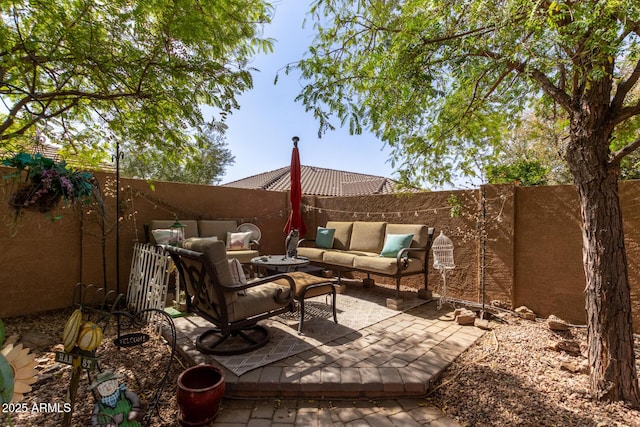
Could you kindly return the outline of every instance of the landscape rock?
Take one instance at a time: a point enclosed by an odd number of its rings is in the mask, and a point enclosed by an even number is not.
[[[472,311],[465,308],[461,308],[454,311],[455,321],[460,325],[474,325],[476,318],[476,314]]]
[[[493,300],[489,303],[493,306],[504,309],[510,309],[510,304],[500,300]]]
[[[56,343],[56,341],[59,341],[58,337],[36,331],[31,331],[26,333],[25,333],[21,340],[23,346],[30,349],[34,351],[43,351],[47,349]]]
[[[590,367],[589,363],[587,359],[585,359],[581,361],[579,365],[579,372],[585,374],[589,374],[590,372]]]
[[[536,316],[534,312],[527,307],[525,306],[521,306],[515,309],[516,314],[517,313],[523,318],[527,320],[535,320]]]
[[[560,369],[563,370],[570,372],[575,373],[579,372],[579,365],[573,362],[566,361],[562,361],[560,365]]]
[[[548,319],[547,318],[547,323],[548,327],[552,330],[559,331],[565,331],[569,329],[567,322],[559,318],[554,315],[550,315]]]
[[[581,352],[579,343],[573,340],[560,340],[562,341],[555,342],[551,341],[547,344],[547,348],[549,348],[555,351],[563,351],[573,356],[580,356]]]
[[[491,329],[490,326],[490,322],[488,321],[489,320],[476,318],[474,322],[474,325],[479,328],[482,329],[487,330]]]

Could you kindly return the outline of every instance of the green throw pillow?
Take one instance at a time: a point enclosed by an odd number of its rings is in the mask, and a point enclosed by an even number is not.
[[[384,246],[380,254],[381,257],[390,257],[394,258],[397,257],[399,251],[403,248],[410,247],[413,238],[413,234],[387,234],[386,237]]]
[[[336,229],[330,228],[318,227],[316,237],[316,247],[319,248],[328,248],[326,249],[332,248]]]

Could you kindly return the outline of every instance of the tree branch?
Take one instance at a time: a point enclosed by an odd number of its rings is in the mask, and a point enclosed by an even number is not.
[[[68,90],[37,95],[37,98],[43,100],[57,100],[73,98],[81,98],[99,100],[110,100],[122,98],[141,98],[150,99],[153,95],[144,94],[138,91],[134,92],[99,93],[93,93],[76,90]]]
[[[622,108],[616,113],[618,113],[611,121],[611,126],[614,127],[619,124],[632,117],[640,114],[640,100],[636,105]]]
[[[572,111],[571,98],[562,90],[554,85],[553,83],[544,73],[537,69],[533,68],[528,68],[526,63],[522,62],[507,61],[505,63],[508,68],[513,70],[523,76],[529,77],[538,83],[544,92],[565,108],[568,112]],[[499,60],[502,58],[493,52],[485,51],[482,55],[495,60]]]
[[[624,157],[631,153],[640,147],[640,137],[634,141],[616,152],[612,154],[610,164],[614,165],[618,165]]]
[[[627,80],[619,84],[617,88],[616,93],[611,105],[612,110],[613,114],[619,112],[629,91],[633,88],[640,78],[640,59],[636,64],[636,65],[633,71]]]

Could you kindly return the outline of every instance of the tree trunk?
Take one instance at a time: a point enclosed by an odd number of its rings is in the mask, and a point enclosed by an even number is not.
[[[573,175],[579,198],[583,223],[583,258],[586,281],[585,295],[588,326],[588,356],[591,369],[590,384],[592,394],[597,400],[613,401],[624,400],[637,407],[640,403],[640,393],[635,362],[630,292],[627,269],[623,224],[618,192],[618,167],[609,162],[609,135],[601,122],[593,126],[596,121],[572,120],[572,132],[570,146],[566,154],[566,159]],[[591,131],[584,125],[589,122]]]

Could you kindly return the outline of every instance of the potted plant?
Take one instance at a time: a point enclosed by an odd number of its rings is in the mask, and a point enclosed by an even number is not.
[[[15,210],[17,216],[24,210],[46,213],[52,211],[63,199],[66,205],[89,204],[97,193],[97,184],[92,174],[88,172],[78,171],[67,165],[65,161],[55,161],[40,154],[32,154],[21,152],[14,156],[3,160],[2,165],[16,168],[17,171],[3,177],[7,181],[13,181],[14,187],[9,195],[8,202],[11,208]]]

